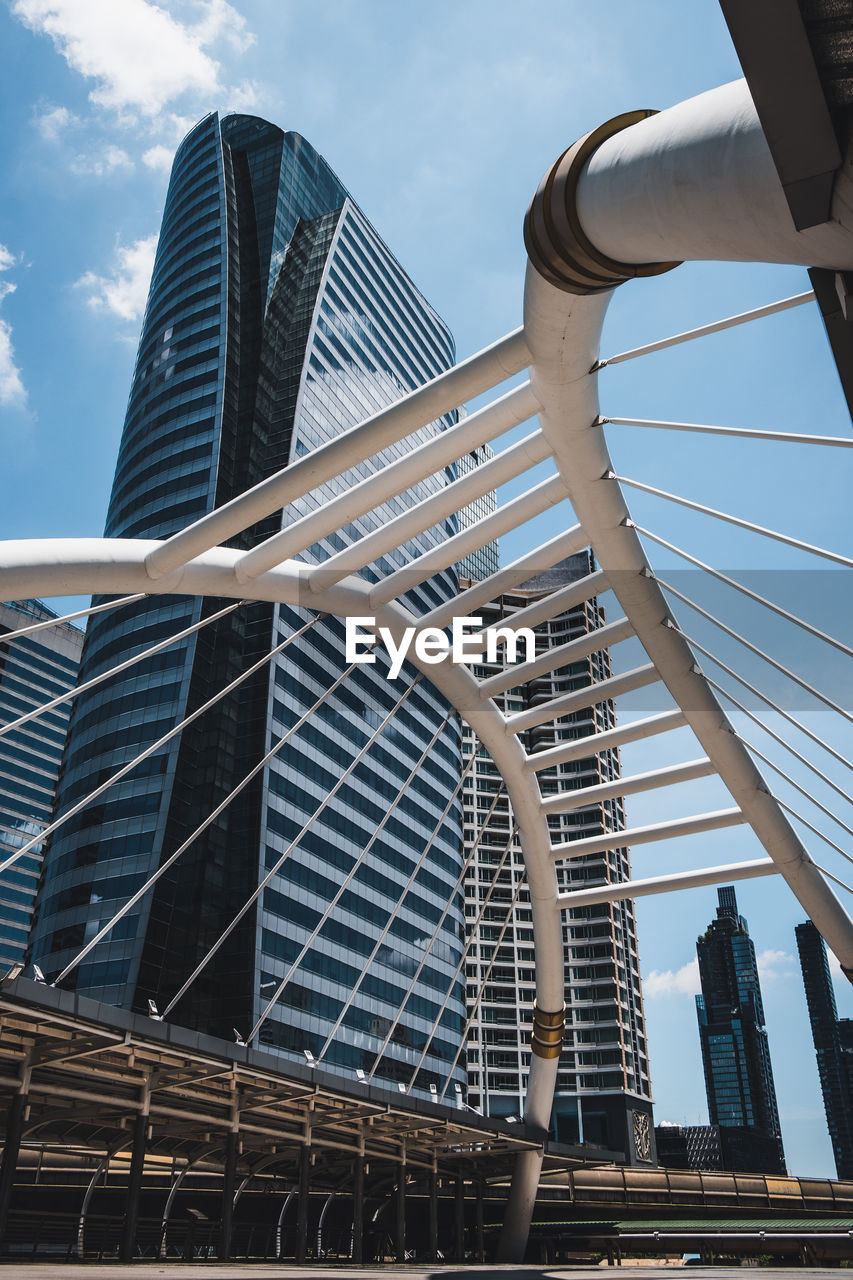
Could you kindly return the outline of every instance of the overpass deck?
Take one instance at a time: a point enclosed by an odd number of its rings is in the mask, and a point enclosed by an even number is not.
[[[107,1257],[186,1254],[190,1216],[205,1220],[204,1238],[220,1257],[231,1258],[232,1235],[252,1257],[297,1256],[320,1231],[333,1198],[326,1228],[336,1230],[347,1258],[354,1221],[389,1223],[387,1237],[405,1241],[407,1212],[410,1238],[426,1249],[442,1238],[445,1256],[479,1256],[505,1209],[513,1158],[544,1143],[545,1156],[533,1235],[611,1241],[631,1231],[647,1240],[655,1231],[678,1235],[688,1214],[693,1235],[720,1232],[729,1220],[744,1231],[830,1233],[853,1242],[853,1183],[733,1173],[711,1173],[628,1166],[621,1151],[557,1146],[533,1129],[354,1080],[112,1007],[18,977],[0,984],[0,1093],[7,1096],[3,1161],[0,1167],[0,1249],[61,1236],[66,1256],[85,1258],[102,1236]],[[291,1199],[297,1200],[284,1232],[282,1226]]]
[[[26,1097],[27,1114],[21,1139],[71,1148],[117,1151],[128,1146],[134,1118],[144,1113],[148,1122],[147,1156],[181,1158],[197,1153],[200,1144],[214,1151],[231,1131],[238,1133],[245,1163],[309,1146],[317,1152],[397,1162],[422,1170],[488,1158],[500,1170],[518,1150],[538,1146],[542,1136],[522,1125],[483,1117],[466,1108],[441,1104],[322,1070],[107,1005],[18,977],[2,984],[0,995],[0,1094]]]

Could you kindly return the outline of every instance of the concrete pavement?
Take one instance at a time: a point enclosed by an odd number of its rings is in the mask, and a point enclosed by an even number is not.
[[[686,1280],[743,1280],[743,1269],[722,1267],[628,1266],[621,1268],[570,1266],[471,1265],[467,1266],[422,1264],[354,1267],[349,1265],[342,1266],[197,1262],[187,1263],[87,1264],[38,1262],[31,1264],[21,1262],[0,1264],[0,1280],[164,1280],[270,1280],[431,1280],[475,1280],[493,1276],[503,1280],[601,1280],[605,1274],[615,1279],[621,1274],[625,1280],[666,1280],[676,1273]],[[837,1280],[838,1271],[832,1268],[760,1268],[760,1280]]]

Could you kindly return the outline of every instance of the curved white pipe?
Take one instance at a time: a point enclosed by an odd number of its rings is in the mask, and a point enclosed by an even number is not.
[[[582,236],[612,266],[627,264],[624,276],[635,274],[630,266],[688,260],[764,261],[853,269],[853,182],[850,155],[836,182],[832,222],[797,233],[745,82],[736,81],[610,134],[591,154],[577,180],[574,209]],[[612,468],[599,419],[596,365],[602,324],[613,289],[580,294],[557,287],[529,263],[525,282],[524,331],[531,354],[531,385],[542,406],[538,417],[561,473],[567,480],[575,513],[638,636],[714,766],[764,846],[849,975],[853,975],[853,924],[771,795],[746,748],[735,735],[681,635],[666,625],[670,609],[650,570],[617,481],[602,479]],[[501,1262],[523,1259],[541,1165],[539,1153],[527,1152],[518,1158],[498,1254]],[[567,275],[577,280],[577,259],[569,260]],[[552,199],[544,182],[535,199]],[[589,260],[581,243],[580,261]]]
[[[613,290],[579,297],[558,289],[529,265],[525,288],[525,335],[532,355],[531,384],[541,403],[540,422],[562,474],[566,477],[574,510],[637,635],[723,781],[765,847],[849,975],[853,970],[853,924],[773,798],[747,750],[733,731],[682,635],[667,625],[671,610],[660,588],[649,575],[649,565],[637,532],[625,523],[630,514],[617,481],[602,478],[613,470],[602,429],[594,425],[599,416],[596,364],[602,321]],[[725,221],[721,195],[730,187],[734,216],[743,218],[750,258],[807,262],[822,266],[853,265],[853,221],[795,232],[751,102],[737,83],[698,97],[613,135],[594,152],[577,185],[577,206],[600,250],[625,262],[692,252],[696,256],[725,255],[735,227]],[[629,203],[604,217],[604,194]],[[658,186],[637,177],[647,163]],[[670,211],[674,242],[662,239]],[[613,239],[597,243],[600,216],[603,236],[609,231]],[[707,210],[701,202],[703,173],[707,190]],[[638,253],[629,237],[636,230]]]
[[[850,154],[836,180],[831,221],[797,232],[747,86],[742,79],[694,97],[619,132],[602,142],[587,162],[577,186],[577,211],[584,231],[600,252],[623,263],[643,263],[664,260],[758,261],[853,269],[853,177]]]

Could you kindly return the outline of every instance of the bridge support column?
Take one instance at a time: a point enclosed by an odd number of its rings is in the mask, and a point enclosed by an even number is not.
[[[404,1263],[406,1250],[406,1187],[407,1167],[405,1143],[403,1145],[398,1173],[396,1195],[396,1258],[398,1263]]]
[[[464,1177],[461,1172],[457,1174],[455,1186],[454,1221],[455,1235],[455,1244],[454,1253],[456,1262],[464,1263]]]
[[[429,1174],[429,1224],[428,1257],[431,1262],[436,1262],[438,1258],[438,1202],[437,1173],[435,1165]]]
[[[5,1245],[8,1217],[11,1204],[14,1181],[28,1098],[28,1093],[18,1093],[13,1096],[7,1111],[6,1131],[0,1170],[0,1245]]]
[[[543,1149],[529,1149],[522,1152],[517,1156],[504,1218],[504,1223],[498,1248],[497,1262],[523,1262],[533,1212],[544,1153]]]
[[[476,1199],[476,1254],[478,1263],[483,1263],[485,1259],[484,1254],[484,1216],[483,1185],[481,1177],[477,1177],[475,1181]]]
[[[307,1254],[310,1184],[311,1156],[311,1145],[305,1144],[302,1148],[300,1155],[297,1224],[297,1236],[295,1261],[299,1264],[304,1264]]]
[[[238,1133],[236,1129],[231,1129],[226,1138],[220,1223],[221,1221],[218,1256],[221,1261],[229,1261],[231,1257],[233,1226],[233,1219],[238,1143]]]
[[[6,1244],[8,1217],[10,1210],[16,1170],[28,1101],[28,1096],[32,1072],[31,1061],[32,1050],[28,1048],[19,1068],[19,1082],[18,1091],[11,1099],[7,1112],[5,1138],[0,1166],[0,1247]]]
[[[354,1163],[352,1244],[351,1259],[355,1264],[363,1262],[364,1192],[365,1162],[363,1153],[359,1153]]]
[[[149,1123],[148,1092],[146,1087],[143,1109],[135,1116],[132,1148],[126,1196],[125,1215],[119,1252],[119,1260],[124,1263],[132,1262],[135,1254],[139,1213],[139,1203],[142,1186]]]

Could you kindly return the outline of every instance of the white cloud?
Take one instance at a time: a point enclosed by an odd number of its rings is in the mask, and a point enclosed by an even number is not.
[[[77,155],[70,163],[70,167],[73,172],[79,175],[105,176],[120,171],[126,171],[134,168],[134,163],[130,156],[125,150],[111,144],[104,147],[99,151],[88,155],[82,154]]]
[[[260,95],[257,85],[250,81],[244,81],[230,88],[227,93],[227,100],[224,106],[224,112],[253,113],[258,107],[260,100]]]
[[[88,305],[94,309],[108,311],[121,319],[129,321],[137,320],[143,313],[147,297],[158,238],[157,234],[137,240],[130,245],[117,247],[115,267],[111,275],[101,276],[93,272],[88,272],[76,282],[77,286],[89,292]]]
[[[159,143],[145,151],[142,156],[142,161],[145,166],[157,172],[169,173],[171,169],[174,153],[173,149]]]
[[[36,125],[39,131],[46,140],[54,142],[58,140],[62,133],[71,126],[78,123],[78,118],[64,106],[56,106],[45,110],[36,118]]]
[[[198,121],[197,117],[172,113],[165,113],[158,122],[160,135],[173,143],[175,148]]]
[[[643,989],[646,999],[652,999],[663,996],[676,995],[694,995],[700,991],[698,960],[694,958],[677,970],[658,971],[654,970],[643,979]]]
[[[226,0],[197,0],[202,16],[195,26],[184,25],[164,8],[143,0],[13,0],[12,13],[35,32],[49,36],[72,70],[96,82],[89,99],[99,106],[123,112],[136,111],[149,118],[156,117],[166,105],[187,93],[212,98],[220,92],[220,64],[204,50],[216,40],[226,40],[232,47],[243,51],[252,40],[244,19]]]
[[[214,43],[222,37],[237,53],[245,52],[255,41],[255,37],[247,28],[245,18],[240,14],[225,0],[206,0],[205,12],[202,18],[191,30],[200,44],[206,46]]]
[[[783,950],[766,949],[756,955],[759,978],[763,982],[771,982],[779,978],[787,978],[791,976],[791,971],[794,964],[793,956]]]
[[[0,320],[0,407],[26,408],[27,394],[22,378],[21,372],[15,360],[11,326],[6,320]],[[7,270],[18,262],[18,258],[4,245],[0,244],[0,270]],[[15,283],[0,280],[0,303],[16,289]]]
[[[11,326],[5,320],[0,320],[0,406],[24,408],[27,401],[27,394],[22,379],[20,370],[15,361]]]

